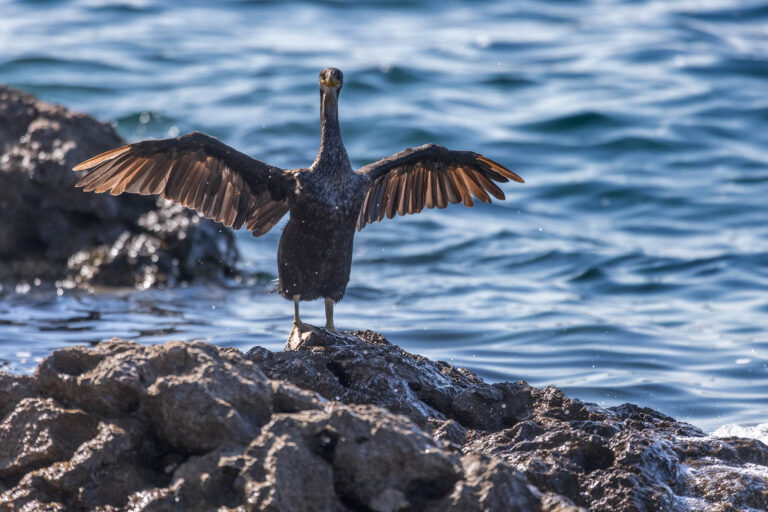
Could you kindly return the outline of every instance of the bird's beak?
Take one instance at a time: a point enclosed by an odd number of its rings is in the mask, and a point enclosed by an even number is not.
[[[327,87],[335,87],[341,83],[335,79],[336,78],[331,77],[330,78],[326,80],[324,79],[320,81],[320,84]]]

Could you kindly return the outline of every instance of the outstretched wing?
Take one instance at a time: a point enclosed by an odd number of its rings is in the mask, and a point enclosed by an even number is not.
[[[156,194],[195,210],[207,217],[237,229],[244,225],[256,236],[261,236],[270,230],[288,210],[287,194],[293,193],[295,185],[292,172],[271,166],[237,151],[213,137],[194,131],[179,138],[145,141],[110,150],[76,165],[75,171],[88,170],[75,185],[87,191],[102,193],[108,191],[113,195],[129,192],[145,195]]]
[[[361,168],[357,172],[371,177],[371,184],[362,206],[356,228],[361,230],[366,224],[381,221],[384,217],[391,218],[396,214],[403,215],[421,212],[423,208],[444,208],[450,203],[462,203],[466,206],[473,206],[473,196],[483,202],[491,202],[489,194],[502,201],[505,193],[493,182],[506,182],[510,179],[521,183],[525,182],[520,176],[482,155],[468,151],[453,151],[433,143],[415,148],[410,148]]]

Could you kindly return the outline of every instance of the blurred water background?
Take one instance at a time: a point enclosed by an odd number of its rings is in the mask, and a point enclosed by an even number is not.
[[[319,140],[317,73],[324,66],[337,66],[346,74],[340,109],[343,136],[354,165],[362,165],[407,147],[431,142],[484,153],[523,175],[526,185],[505,184],[508,201],[469,209],[457,206],[374,224],[357,236],[350,288],[336,315],[340,328],[375,328],[406,349],[471,368],[490,380],[524,379],[533,385],[559,385],[571,396],[609,406],[631,400],[710,430],[731,423],[750,425],[768,422],[768,2],[742,0],[390,2],[174,1],[0,1],[0,81],[114,123],[129,141],[203,131],[272,164],[300,168],[312,162]],[[28,372],[53,348],[118,336],[149,342],[196,338],[245,350],[257,344],[279,351],[288,333],[293,310],[267,283],[254,287],[200,285],[169,290],[52,293],[24,287],[0,299],[0,358],[5,371]],[[244,269],[275,278],[279,227],[262,239],[237,233]],[[322,303],[303,305],[305,320],[323,323]]]

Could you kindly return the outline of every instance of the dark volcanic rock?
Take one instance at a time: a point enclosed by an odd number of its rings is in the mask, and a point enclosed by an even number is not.
[[[0,247],[0,284],[33,283],[59,280],[65,286],[96,285],[148,287],[156,283],[171,284],[198,276],[215,277],[229,274],[238,256],[231,231],[178,206],[166,206],[152,198],[133,195],[117,196],[85,193],[74,187],[77,177],[71,170],[74,165],[90,157],[124,143],[111,126],[58,106],[39,101],[26,93],[0,85]]]
[[[212,510],[225,506],[248,510],[419,510],[448,497],[463,474],[461,461],[408,419],[375,406],[350,406],[326,400],[283,381],[270,381],[257,366],[235,350],[198,343],[169,343],[158,347],[113,340],[91,350],[81,347],[56,351],[42,362],[35,374],[30,396],[3,394],[5,415],[0,426],[0,504],[8,509],[90,510],[109,506],[137,510]],[[28,381],[18,376],[23,389]]]
[[[523,382],[487,384],[472,373],[404,352],[369,330],[344,338],[321,334],[320,345],[278,354],[257,347],[246,354],[205,344],[176,342],[151,347],[115,340],[91,348],[75,347],[56,351],[42,362],[33,377],[0,375],[0,510],[97,510],[444,511],[709,511],[765,510],[768,505],[768,448],[757,440],[710,438],[694,427],[650,410],[627,404],[610,410],[566,398],[557,388],[534,389]]]
[[[375,404],[408,417],[428,430],[449,449],[460,454],[483,454],[507,469],[482,470],[485,480],[475,484],[465,469],[464,487],[472,486],[472,491],[453,490],[450,503],[459,510],[496,510],[495,505],[473,508],[462,505],[462,492],[470,492],[476,498],[486,493],[487,503],[496,503],[506,491],[498,482],[500,472],[511,471],[503,480],[511,488],[519,477],[545,496],[537,499],[545,510],[566,510],[573,506],[588,507],[592,511],[737,510],[747,509],[762,510],[768,507],[768,463],[765,445],[759,441],[742,439],[712,439],[696,428],[649,409],[630,404],[607,409],[568,398],[557,388],[534,389],[523,382],[487,384],[469,371],[407,353],[372,331],[357,331],[345,341],[328,334],[297,350],[273,354],[257,346],[247,354],[270,378],[288,381],[333,400],[358,404]],[[536,510],[529,505],[520,504],[520,510]]]
[[[487,385],[468,370],[455,368],[444,362],[433,362],[422,356],[411,354],[391,344],[379,334],[372,331],[356,331],[348,343],[336,336],[326,335],[325,340],[313,340],[314,344],[301,350],[272,353],[260,347],[251,350],[246,357],[260,365],[270,377],[289,380],[298,386],[311,389],[328,398],[350,403],[379,405],[399,414],[404,414],[423,427],[438,420],[454,419],[466,428],[498,429],[515,424],[517,413],[528,409],[531,404],[531,388],[521,382]]]

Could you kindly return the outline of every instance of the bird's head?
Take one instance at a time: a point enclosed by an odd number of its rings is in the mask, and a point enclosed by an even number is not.
[[[332,68],[326,68],[321,71],[319,75],[319,84],[321,92],[328,92],[333,91],[337,97],[343,84],[343,74],[339,69],[330,67]]]

